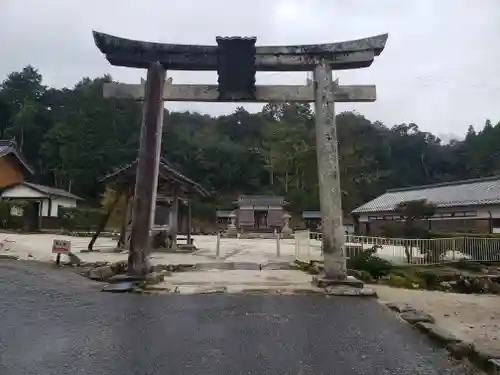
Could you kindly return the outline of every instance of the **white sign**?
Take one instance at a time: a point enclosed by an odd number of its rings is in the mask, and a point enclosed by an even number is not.
[[[52,249],[52,253],[61,254],[69,254],[71,251],[71,242],[66,240],[60,240],[54,239]]]

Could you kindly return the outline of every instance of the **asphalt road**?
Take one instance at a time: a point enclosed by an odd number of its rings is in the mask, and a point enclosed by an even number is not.
[[[133,375],[160,374],[164,375],[283,374],[291,375],[410,374],[414,375],[477,374],[476,370],[450,359],[444,350],[434,348],[429,341],[374,300],[351,298],[327,298],[319,296],[167,295],[158,296],[101,294],[97,285],[67,270],[56,270],[50,265],[34,262],[0,261],[0,375]]]

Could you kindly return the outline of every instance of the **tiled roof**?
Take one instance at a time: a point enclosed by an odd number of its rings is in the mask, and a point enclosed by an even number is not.
[[[163,158],[161,158],[159,166],[159,177],[165,180],[169,181],[186,186],[188,189],[197,193],[203,197],[209,197],[211,194],[204,188],[199,184],[190,179],[181,173],[176,169],[172,163]],[[134,162],[121,167],[117,169],[113,172],[107,175],[101,179],[101,182],[112,180],[118,178],[121,174],[131,173],[135,174],[136,164],[137,166],[137,159]]]
[[[30,167],[24,157],[17,149],[17,145],[15,141],[9,140],[0,140],[0,158],[7,155],[11,154],[15,156],[24,167],[30,174],[34,174],[34,170]]]
[[[83,200],[83,199],[65,190],[37,184],[26,182],[20,182],[22,183],[17,183],[6,187],[2,189],[4,191],[22,185],[39,192],[48,196],[56,197],[60,197],[78,200]],[[27,198],[25,197],[18,197],[21,198]]]
[[[305,211],[302,213],[302,217],[305,219],[321,219],[321,212],[319,211]]]
[[[254,206],[282,206],[286,204],[284,197],[280,196],[266,195],[241,195],[236,203],[239,205]]]
[[[219,211],[216,211],[216,216],[219,218],[228,218],[232,215],[230,214],[234,214],[234,211],[221,210],[217,210]]]
[[[433,203],[439,207],[450,207],[476,205],[500,204],[500,176],[493,176],[484,178],[458,181],[438,184],[389,190],[384,194],[365,204],[352,211],[352,213],[387,212],[393,211],[396,205],[402,202],[425,199]]]

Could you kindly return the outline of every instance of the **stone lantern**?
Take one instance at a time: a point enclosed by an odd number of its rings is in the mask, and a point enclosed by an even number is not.
[[[282,230],[282,238],[293,238],[293,232],[291,228],[290,227],[290,220],[291,216],[287,211],[283,216],[285,222],[284,226]]]
[[[229,222],[228,227],[226,232],[226,236],[230,238],[236,238],[238,234],[238,232],[236,226],[236,215],[233,210],[229,215]]]

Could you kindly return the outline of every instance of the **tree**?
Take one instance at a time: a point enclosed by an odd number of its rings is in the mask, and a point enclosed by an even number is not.
[[[421,200],[405,201],[396,205],[395,211],[403,217],[404,224],[403,231],[403,235],[407,238],[420,238],[426,231],[414,225],[417,220],[427,219],[435,214],[436,208],[435,204],[424,199]],[[411,263],[412,257],[412,245],[405,242],[405,255],[406,253],[408,263]]]
[[[319,209],[314,117],[310,105],[297,103],[268,103],[257,113],[251,113],[240,107],[232,114],[215,116],[190,112],[165,112],[161,155],[178,166],[180,171],[217,194],[212,209],[217,205],[229,205],[240,193],[284,195],[290,205],[286,208],[295,213]],[[141,104],[132,100],[102,98],[102,84],[113,81],[111,77],[83,78],[71,88],[58,89],[44,86],[41,73],[29,66],[7,76],[0,86],[0,139],[15,139],[37,174],[35,182],[67,189],[97,205],[105,188],[99,180],[115,167],[132,162],[137,157],[142,109]],[[500,174],[500,125],[490,121],[470,127],[464,140],[444,144],[433,134],[423,131],[414,122],[387,126],[378,121],[371,121],[355,111],[337,114],[341,188],[344,193],[342,203],[345,214],[388,189]]]

